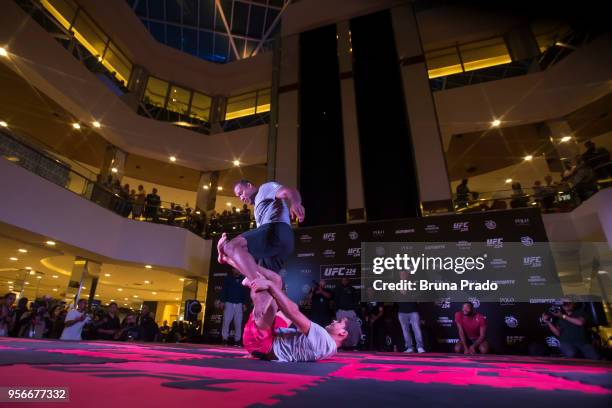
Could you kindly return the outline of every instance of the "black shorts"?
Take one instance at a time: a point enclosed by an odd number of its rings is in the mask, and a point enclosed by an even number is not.
[[[292,228],[287,224],[283,222],[272,223],[264,224],[253,230],[248,231],[240,235],[246,239],[249,253],[255,258],[259,265],[278,273],[283,268],[285,260],[291,255],[294,249],[294,234]]]

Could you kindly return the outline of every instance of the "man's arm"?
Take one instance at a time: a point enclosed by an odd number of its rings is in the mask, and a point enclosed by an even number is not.
[[[299,192],[295,189],[283,186],[279,188],[276,194],[276,198],[288,200],[290,205],[290,212],[292,217],[296,218],[299,222],[303,221],[305,216],[305,212],[304,208],[301,203],[301,196]]]
[[[308,334],[311,326],[311,321],[303,314],[299,310],[298,306],[285,295],[281,288],[264,279],[257,279],[252,282],[252,287],[256,290],[268,290],[273,297],[275,299],[280,310],[295,324],[299,331],[306,335]]]
[[[455,319],[455,322],[457,327],[460,340],[461,343],[464,349],[464,351],[467,351],[468,349],[466,341],[466,339],[464,331],[461,325],[457,319]]]
[[[477,340],[473,343],[471,347],[472,347],[475,349],[477,347],[485,340],[486,336],[486,325],[481,325],[479,329],[479,336]]]

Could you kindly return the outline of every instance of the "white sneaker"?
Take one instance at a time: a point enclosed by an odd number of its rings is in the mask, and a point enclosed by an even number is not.
[[[424,348],[420,347],[417,348],[418,353],[424,353],[426,352]]]
[[[405,350],[404,353],[414,353],[414,349],[413,348],[409,348]]]

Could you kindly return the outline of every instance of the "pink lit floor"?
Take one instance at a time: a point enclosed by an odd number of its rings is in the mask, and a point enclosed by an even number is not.
[[[0,405],[20,407],[152,407],[174,408],[267,406],[320,408],[325,407],[491,407],[495,408],[562,407],[583,408],[612,406],[612,365],[607,362],[509,356],[465,356],[441,354],[406,355],[398,353],[341,353],[334,358],[316,363],[297,363],[287,364],[261,361],[248,358],[242,349],[204,345],[97,342],[72,342],[0,338],[0,386],[70,387],[70,403],[5,403]]]

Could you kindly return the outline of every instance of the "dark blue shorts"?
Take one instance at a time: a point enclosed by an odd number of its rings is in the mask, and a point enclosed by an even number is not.
[[[272,223],[264,224],[253,230],[248,231],[240,235],[246,239],[249,253],[255,258],[259,265],[278,273],[283,267],[285,262],[293,252],[294,248],[294,234],[291,226],[283,222]]]

